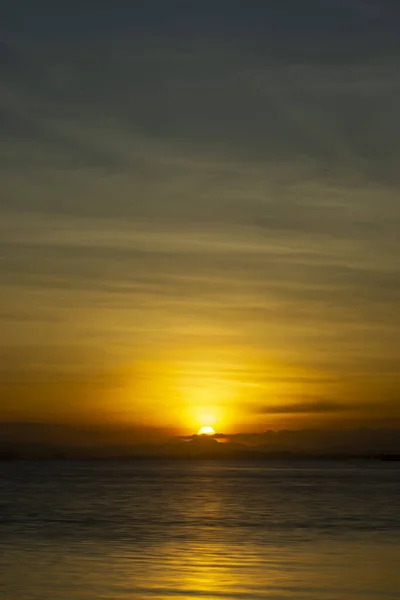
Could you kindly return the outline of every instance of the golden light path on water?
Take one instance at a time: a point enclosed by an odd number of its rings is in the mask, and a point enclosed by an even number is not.
[[[365,543],[349,540],[344,555],[341,542],[316,543],[312,545],[294,544],[264,545],[258,542],[256,534],[246,542],[231,544],[229,539],[218,539],[218,535],[210,536],[210,532],[200,530],[194,541],[174,540],[158,545],[158,539],[139,549],[122,542],[119,550],[109,547],[99,554],[99,548],[89,544],[82,555],[77,546],[66,544],[64,549],[65,563],[59,563],[53,559],[60,549],[41,547],[35,548],[35,558],[41,569],[33,575],[28,555],[11,550],[7,560],[20,561],[20,568],[7,571],[4,583],[17,587],[23,567],[27,575],[24,584],[54,592],[54,596],[67,600],[66,590],[71,590],[71,572],[79,583],[74,593],[76,599],[101,597],[105,600],[125,600],[136,598],[143,600],[162,600],[200,598],[218,598],[222,600],[262,600],[266,598],[286,600],[301,599],[313,600],[354,599],[361,596],[373,600],[381,600],[383,592],[390,599],[399,582],[393,548],[389,545]]]
[[[169,600],[176,599],[265,600],[343,600],[396,598],[400,583],[397,555],[399,523],[396,501],[397,476],[391,467],[365,465],[360,472],[348,465],[327,467],[313,464],[306,466],[273,463],[269,465],[223,463],[211,461],[178,461],[174,463],[80,462],[51,462],[43,464],[3,466],[2,474],[10,489],[10,501],[2,506],[5,519],[2,523],[0,541],[0,578],[8,600],[26,600],[28,589],[32,597],[65,600]],[[59,494],[60,481],[71,481],[68,494]],[[21,485],[30,492],[20,505]],[[21,477],[29,468],[30,477],[21,484]],[[23,510],[29,515],[29,528]]]

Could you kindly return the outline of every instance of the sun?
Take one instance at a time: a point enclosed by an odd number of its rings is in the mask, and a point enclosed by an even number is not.
[[[212,427],[208,426],[202,426],[204,427],[200,428],[197,434],[198,435],[215,435],[215,431]]]

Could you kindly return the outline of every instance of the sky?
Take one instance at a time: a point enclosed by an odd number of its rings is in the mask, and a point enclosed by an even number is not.
[[[400,116],[400,5],[390,0],[290,0],[270,1],[208,0],[84,1],[3,0],[0,33],[0,126],[2,142],[0,150],[0,421],[125,425],[142,431],[189,435],[205,424],[230,435],[284,428],[400,426]]]

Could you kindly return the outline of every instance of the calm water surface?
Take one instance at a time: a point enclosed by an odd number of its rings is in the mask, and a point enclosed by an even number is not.
[[[0,597],[5,600],[91,600],[202,599],[379,600],[400,598],[400,468],[398,464],[375,463],[355,464],[235,464],[190,461],[179,463],[68,462],[30,463],[0,463]]]

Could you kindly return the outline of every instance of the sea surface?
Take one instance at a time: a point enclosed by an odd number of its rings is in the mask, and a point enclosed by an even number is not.
[[[263,464],[215,462],[22,462],[0,462],[0,596],[2,600],[101,600],[192,599],[379,600],[400,599],[400,463],[369,462],[351,463],[274,463]]]

